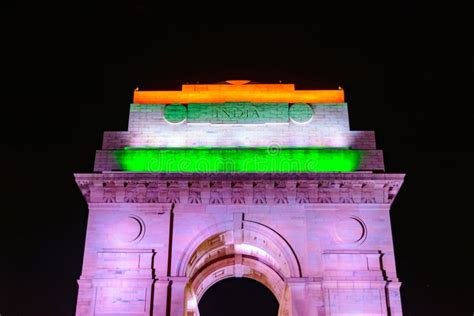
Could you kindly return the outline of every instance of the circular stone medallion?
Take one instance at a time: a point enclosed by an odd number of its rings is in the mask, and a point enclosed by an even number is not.
[[[310,122],[313,116],[313,111],[310,105],[303,103],[296,103],[291,106],[289,111],[289,115],[291,120],[296,123],[305,123]]]
[[[345,243],[356,243],[361,242],[365,239],[366,231],[365,227],[361,220],[354,217],[350,217],[343,219],[339,220],[335,225],[335,233],[337,241]]]
[[[132,216],[128,216],[119,220],[114,226],[113,230],[115,239],[123,243],[129,243],[139,241],[143,237],[144,229],[144,225],[142,221],[136,217]]]
[[[164,117],[166,121],[173,124],[177,124],[181,123],[185,121],[187,117],[187,109],[184,105],[178,104],[169,104],[171,105],[166,105],[164,111]]]

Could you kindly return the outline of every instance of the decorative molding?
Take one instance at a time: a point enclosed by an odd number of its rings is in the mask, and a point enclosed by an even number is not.
[[[109,173],[107,174],[76,174],[76,181],[83,195],[88,202],[95,203],[141,203],[234,204],[251,204],[255,205],[276,204],[328,204],[332,203],[355,204],[389,204],[393,202],[403,181],[403,176],[395,175],[391,178],[383,174],[363,174],[358,178],[353,177],[354,174],[348,174],[345,180],[339,173],[332,179],[327,178],[327,174],[321,179],[299,179],[297,174],[288,174],[286,179],[270,179],[255,179],[250,175],[236,180],[228,179],[221,181],[215,181],[211,179],[200,179],[192,175],[187,178],[175,179],[154,179],[148,174],[137,174]]]

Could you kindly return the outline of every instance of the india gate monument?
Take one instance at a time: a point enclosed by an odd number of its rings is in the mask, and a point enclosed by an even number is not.
[[[75,174],[76,181],[88,205],[89,212],[82,273],[78,281],[79,288],[76,315],[118,315],[199,316],[198,304],[206,290],[225,278],[251,278],[267,287],[279,303],[278,316],[402,315],[399,281],[397,277],[390,219],[390,208],[402,184],[404,175],[384,173],[383,152],[376,148],[374,131],[350,131],[347,105],[343,90],[297,90],[294,84],[264,84],[243,80],[230,80],[214,84],[184,84],[179,91],[135,91],[130,109],[128,131],[104,132],[102,149],[96,151],[94,173]]]

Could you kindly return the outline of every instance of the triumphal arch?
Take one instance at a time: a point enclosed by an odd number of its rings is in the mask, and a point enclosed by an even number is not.
[[[402,184],[404,174],[385,174],[382,151],[377,149],[373,131],[351,131],[343,90],[297,90],[293,84],[263,84],[242,80],[231,80],[215,84],[185,84],[180,91],[135,91],[130,111],[128,131],[104,133],[103,146],[96,154],[94,173],[75,175],[76,181],[88,204],[89,215],[82,273],[79,280],[77,315],[199,315],[198,304],[201,297],[215,283],[230,277],[252,278],[269,288],[279,302],[279,315],[305,316],[320,315],[401,315],[400,285],[396,273],[389,210]]]

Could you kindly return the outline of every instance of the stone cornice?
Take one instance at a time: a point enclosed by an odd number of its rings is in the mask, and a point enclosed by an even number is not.
[[[109,172],[105,173],[75,174],[76,181],[87,202],[92,203],[170,203],[193,204],[236,204],[259,205],[292,204],[332,204],[336,203],[355,204],[391,204],[396,196],[403,182],[404,174],[344,173],[237,173],[233,174],[225,173],[142,173]]]

